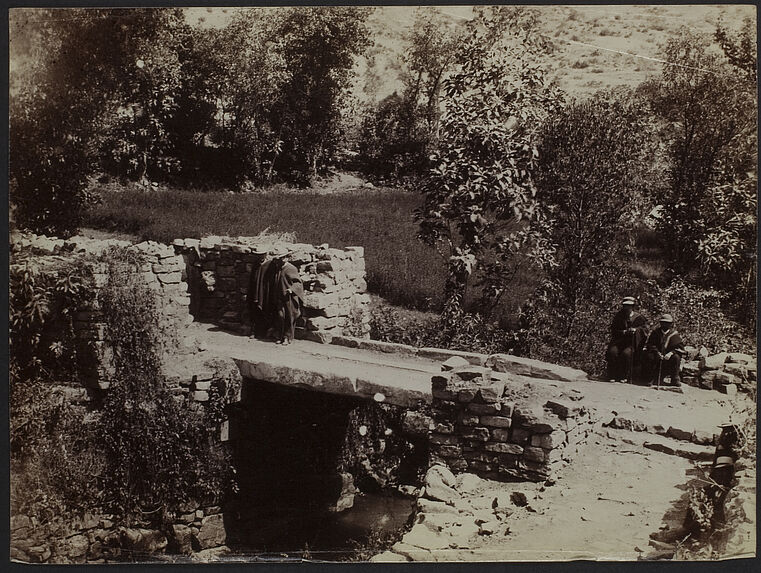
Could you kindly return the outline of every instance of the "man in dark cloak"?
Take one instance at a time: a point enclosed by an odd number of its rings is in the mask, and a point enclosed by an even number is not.
[[[641,370],[641,352],[647,336],[647,320],[641,315],[634,312],[635,302],[634,297],[625,297],[622,302],[621,308],[614,317],[611,326],[611,340],[608,346],[606,354],[608,380],[621,381],[627,380],[631,383]]]
[[[277,326],[278,344],[288,345],[293,341],[295,334],[295,322],[301,315],[301,310],[303,306],[304,290],[297,268],[282,257],[272,260],[276,270],[274,288],[277,298]]]
[[[278,270],[271,259],[262,262],[259,267],[251,273],[247,298],[252,326],[252,335],[258,338],[267,338],[270,331],[274,328],[277,317],[278,296],[275,287],[276,274]]]
[[[652,384],[661,385],[665,379],[670,379],[670,384],[674,386],[680,386],[680,368],[682,356],[685,352],[684,345],[679,333],[673,326],[673,317],[669,314],[663,314],[659,320],[660,324],[649,336],[647,342],[647,355]]]

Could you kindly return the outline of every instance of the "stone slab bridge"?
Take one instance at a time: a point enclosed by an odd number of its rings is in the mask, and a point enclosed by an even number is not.
[[[726,421],[730,407],[715,393],[688,387],[682,393],[590,380],[583,371],[505,354],[488,355],[431,348],[421,348],[349,337],[334,337],[331,345],[299,340],[286,347],[226,332],[212,326],[195,323],[190,327],[204,352],[233,359],[245,384],[260,381],[282,386],[388,404],[404,409],[404,431],[428,438],[431,462],[442,462],[457,472],[466,471],[491,479],[543,481],[570,462],[583,444],[604,425],[649,433],[653,449],[674,448],[677,441],[681,452],[703,458],[711,453],[704,449],[714,442],[720,424]]]
[[[202,239],[179,239],[168,245],[75,237],[65,240],[23,234],[12,238],[14,260],[21,265],[28,256],[52,273],[61,259],[79,257],[82,265],[90,267],[96,291],[108,282],[108,266],[96,257],[111,247],[134,249],[142,255],[141,274],[158,299],[162,349],[170,388],[180,401],[190,396],[192,405],[210,404],[214,388],[225,386],[225,402],[241,401],[244,391],[257,402],[268,388],[255,382],[269,383],[273,388],[292,388],[343,398],[327,405],[327,411],[340,409],[340,402],[364,401],[404,409],[403,431],[427,442],[432,461],[442,461],[455,471],[470,471],[489,478],[542,480],[573,457],[587,437],[602,424],[652,434],[653,447],[675,449],[674,444],[655,444],[660,437],[704,446],[712,441],[720,423],[727,422],[731,396],[684,386],[683,393],[655,392],[647,388],[593,381],[579,370],[503,354],[487,355],[369,341],[370,301],[366,291],[364,253],[361,247],[338,249],[323,245],[265,243],[258,237],[206,237]],[[249,338],[246,296],[252,273],[262,261],[285,248],[303,278],[306,291],[304,313],[293,344],[285,347]],[[113,366],[104,335],[105,323],[96,298],[76,313],[73,327],[83,356],[95,367],[83,377],[84,388],[62,388],[73,401],[96,399],[109,389]],[[699,363],[712,377],[699,373],[701,380],[732,382],[738,374],[755,372],[755,357],[725,354],[713,357],[722,364]],[[224,384],[229,372],[243,382],[235,392]],[[223,374],[205,365],[214,358],[224,360]]]

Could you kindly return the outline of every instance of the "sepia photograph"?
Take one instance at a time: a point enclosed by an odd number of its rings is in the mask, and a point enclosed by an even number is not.
[[[333,5],[295,5],[272,7],[16,7],[8,9],[9,419],[10,560],[15,564],[180,564],[488,562],[718,562],[749,571],[756,556],[757,362],[757,13],[752,4]]]

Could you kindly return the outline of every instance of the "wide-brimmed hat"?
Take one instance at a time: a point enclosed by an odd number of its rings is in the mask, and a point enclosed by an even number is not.
[[[269,254],[274,258],[283,258],[289,255],[289,250],[285,246],[279,245],[275,245],[270,249]]]
[[[635,298],[627,296],[628,297],[624,297],[621,303],[623,305],[634,305],[636,302]]]
[[[663,314],[659,319],[659,322],[673,323],[674,322],[673,318],[670,314],[666,313],[667,314]]]

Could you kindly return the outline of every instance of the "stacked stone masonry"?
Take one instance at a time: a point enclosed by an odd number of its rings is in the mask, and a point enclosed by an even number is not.
[[[486,366],[462,365],[449,369],[445,363],[444,371],[432,378],[432,430],[430,434],[430,448],[433,462],[443,462],[456,472],[467,471],[488,479],[542,481],[550,478],[555,468],[570,460],[593,429],[595,422],[584,408],[559,402],[548,401],[543,408],[512,401],[505,392],[512,374],[494,372]]]
[[[319,245],[279,243],[264,244],[253,238],[208,237],[203,239],[181,239],[174,241],[174,249],[184,257],[188,284],[191,290],[191,312],[197,320],[214,323],[227,330],[244,334],[250,333],[250,320],[246,300],[251,275],[261,263],[278,253],[287,252],[290,261],[299,271],[306,291],[304,315],[297,323],[296,337],[322,343],[329,343],[333,337],[348,334],[361,337],[369,337],[369,297],[366,293],[364,251],[362,247],[330,248],[327,244]]]
[[[66,240],[23,233],[13,237],[14,256],[11,264],[21,264],[32,254],[37,265],[56,273],[56,262],[74,257],[81,259],[81,266],[90,268],[96,293],[106,285],[109,277],[106,263],[97,260],[97,256],[113,246],[140,251],[143,261],[140,272],[145,282],[156,294],[160,314],[161,352],[165,359],[180,353],[183,328],[195,320],[210,322],[230,331],[247,334],[251,331],[246,299],[251,273],[275,253],[289,253],[291,262],[299,269],[306,290],[304,316],[297,322],[296,337],[327,344],[336,336],[349,335],[368,339],[370,320],[369,305],[370,299],[366,292],[364,253],[363,247],[331,248],[326,244],[317,246],[298,243],[263,243],[255,238],[212,237],[201,239],[177,239],[172,246],[150,241],[135,244],[119,240],[99,240],[76,236]],[[74,323],[78,355],[89,357],[82,361],[92,366],[91,371],[83,373],[86,386],[103,391],[110,386],[112,352],[105,340],[105,323],[96,298],[76,313]],[[201,388],[196,395],[202,401],[205,390]]]
[[[22,514],[12,516],[10,520],[11,545],[10,560],[28,563],[72,564],[97,564],[149,560],[156,554],[168,552],[185,554],[223,546],[227,543],[222,510],[221,506],[203,506],[193,500],[181,506],[182,513],[174,516],[173,522],[161,530],[148,528],[140,525],[128,527],[118,525],[112,515],[87,513],[73,518],[56,517],[44,523],[39,523],[37,519]]]
[[[683,363],[682,370],[682,379],[685,384],[700,388],[719,391],[725,394],[732,395],[736,394],[738,390],[747,392],[756,388],[757,376],[756,356],[734,352],[723,352],[710,356],[704,347],[687,358],[694,358]]]

